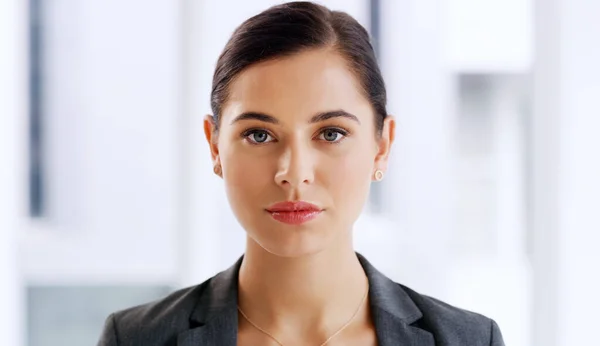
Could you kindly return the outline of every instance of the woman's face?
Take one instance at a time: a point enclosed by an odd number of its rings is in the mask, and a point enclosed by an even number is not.
[[[292,257],[315,253],[337,244],[351,244],[351,230],[366,201],[375,170],[385,171],[394,129],[392,117],[386,119],[381,138],[376,135],[374,113],[370,104],[361,92],[358,81],[341,56],[332,49],[309,50],[289,57],[256,64],[241,72],[229,87],[229,98],[222,108],[219,130],[215,132],[211,117],[205,118],[205,133],[210,144],[214,164],[221,166],[228,199],[236,217],[252,241],[270,253],[287,257]],[[309,202],[312,206],[291,203],[280,206],[277,202]]]

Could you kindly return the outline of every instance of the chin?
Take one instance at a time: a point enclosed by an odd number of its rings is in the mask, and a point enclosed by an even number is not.
[[[264,250],[275,256],[285,258],[300,258],[310,256],[321,252],[324,248],[308,249],[282,249],[278,247],[276,248],[269,248],[261,246]]]
[[[272,229],[266,234],[260,234],[250,235],[250,238],[265,251],[275,256],[287,258],[298,258],[313,255],[326,249],[332,241],[332,237],[325,234],[318,234],[318,232],[312,232],[308,230],[288,230]]]

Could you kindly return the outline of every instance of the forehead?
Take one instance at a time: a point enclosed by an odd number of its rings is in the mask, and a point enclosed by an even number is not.
[[[241,72],[230,86],[228,101],[223,110],[223,119],[225,123],[231,117],[243,112],[253,111],[267,113],[284,121],[288,120],[307,119],[319,112],[337,110],[344,110],[353,114],[360,118],[373,117],[370,104],[361,91],[359,82],[348,66],[345,60],[336,51],[329,49],[319,49],[306,51],[287,57],[256,64]]]

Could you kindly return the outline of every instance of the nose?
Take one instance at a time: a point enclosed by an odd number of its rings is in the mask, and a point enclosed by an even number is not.
[[[292,192],[300,189],[311,184],[314,180],[314,159],[310,149],[305,145],[298,143],[285,147],[279,159],[277,172],[275,176],[275,182],[283,188]]]

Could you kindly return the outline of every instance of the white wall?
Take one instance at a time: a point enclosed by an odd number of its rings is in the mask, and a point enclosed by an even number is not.
[[[450,71],[444,67],[443,53],[440,0],[416,1],[381,1],[381,66],[388,92],[388,110],[397,120],[396,142],[393,149],[389,171],[386,178],[387,192],[384,202],[389,216],[395,222],[395,227],[389,230],[390,236],[387,247],[398,248],[398,261],[389,275],[425,293],[441,297],[446,295],[443,286],[433,283],[443,282],[446,268],[438,263],[448,263],[448,237],[453,233],[450,219],[451,183],[450,149],[451,145],[451,124],[454,114]],[[405,257],[409,254],[403,249],[413,249],[413,256]],[[417,270],[413,264],[418,260],[423,261]]]
[[[24,40],[25,31],[24,22],[26,8],[18,0],[0,2],[0,193],[0,283],[0,334],[5,345],[21,345],[24,339],[24,321],[23,286],[18,260],[19,216],[25,212],[23,193],[25,187],[24,170],[25,162],[20,154],[25,150],[23,138],[19,135],[25,128],[26,108],[24,107],[26,86],[25,81],[26,58]]]
[[[444,56],[446,63],[453,70],[459,72],[500,73],[504,72],[527,73],[531,68],[533,60],[533,0],[442,0],[441,5],[444,15],[441,21],[443,27],[444,45]]]
[[[600,127],[600,47],[598,43],[600,3],[586,0],[536,0],[536,48],[534,140],[534,248],[534,264],[536,284],[535,309],[535,344],[552,346],[583,345],[595,340],[600,304],[600,277],[598,269],[600,254],[598,250],[600,223],[598,218],[600,189],[600,137],[597,132]]]
[[[509,345],[530,345],[530,272],[524,246],[526,237],[525,198],[525,138],[521,124],[520,94],[515,86],[502,84],[491,90],[490,104],[489,114],[482,114],[486,109],[477,109],[466,116],[475,119],[486,116],[492,118],[490,138],[491,150],[488,157],[479,158],[468,171],[460,170],[460,158],[454,150],[463,135],[487,136],[485,133],[458,133],[458,103],[462,101],[455,78],[460,73],[527,73],[531,62],[531,48],[528,34],[531,21],[528,3],[455,1],[382,1],[382,68],[390,97],[389,110],[399,121],[392,165],[386,179],[390,179],[387,200],[393,222],[388,224],[388,235],[385,243],[376,249],[387,253],[396,250],[394,266],[384,259],[379,264],[394,279],[460,307],[482,313],[498,321]],[[468,198],[458,181],[478,188],[479,181],[471,179],[487,162],[493,190],[486,205],[470,205],[471,209],[461,215],[459,202]],[[481,218],[485,227],[474,229],[476,235],[461,228],[460,217]],[[505,24],[514,20],[516,24],[508,30]],[[469,150],[482,150],[473,146]],[[480,145],[476,140],[471,145]]]
[[[29,223],[23,251],[24,269],[29,282],[47,284],[65,283],[172,282],[178,278],[178,235],[179,179],[180,83],[180,35],[178,3],[166,1],[65,1],[46,2],[45,51],[45,109],[47,170],[49,213],[46,219]]]
[[[455,134],[457,151],[455,161],[455,192],[456,198],[452,205],[456,228],[450,246],[455,260],[449,280],[450,301],[458,305],[490,316],[498,322],[508,345],[531,345],[531,270],[525,247],[528,233],[526,185],[528,129],[527,125],[530,115],[525,106],[529,88],[528,77],[519,75],[482,75],[465,76],[461,77],[461,107]]]

